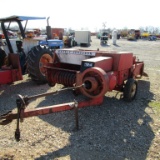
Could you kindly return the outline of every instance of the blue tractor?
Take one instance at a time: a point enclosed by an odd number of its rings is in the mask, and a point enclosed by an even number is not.
[[[46,31],[47,35],[40,37],[42,38],[33,37],[35,38],[27,37],[25,33],[27,31],[26,27],[29,19],[30,20],[38,20],[47,19],[44,17],[38,17],[18,16],[12,16],[4,18],[0,18],[1,28],[3,32],[5,39],[1,39],[2,43],[0,53],[1,51],[6,52],[6,56],[10,53],[18,53],[20,61],[21,66],[22,74],[28,73],[32,80],[36,82],[38,84],[46,83],[47,81],[45,75],[45,71],[43,67],[45,63],[52,62],[53,60],[53,56],[54,50],[59,48],[63,48],[64,45],[62,40],[56,39],[52,39],[51,31],[51,27],[49,25],[49,21],[48,23],[49,18],[48,17],[47,22]],[[9,37],[7,33],[8,33],[8,30],[13,30],[12,26],[11,28],[11,23],[15,24],[15,21],[18,25],[17,36],[13,37]],[[25,25],[23,24],[25,21]]]

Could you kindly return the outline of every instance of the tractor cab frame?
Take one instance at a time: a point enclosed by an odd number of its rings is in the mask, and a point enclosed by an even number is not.
[[[43,70],[38,66],[43,66],[44,61],[42,60],[47,58],[47,62],[51,62],[52,60],[52,53],[54,52],[49,51],[50,49],[61,48],[63,47],[63,41],[61,40],[51,39],[51,28],[49,25],[48,21],[49,17],[47,20],[47,27],[46,25],[47,36],[31,38],[26,38],[26,29],[28,22],[28,20],[42,20],[47,18],[45,17],[39,17],[17,16],[9,16],[11,17],[4,18],[0,18],[1,27],[4,35],[5,39],[1,39],[0,57],[4,51],[5,51],[8,62],[6,67],[4,63],[5,61],[6,63],[4,56],[3,57],[3,61],[1,65],[0,66],[0,85],[3,84],[13,83],[15,81],[22,80],[22,75],[26,73],[25,70],[28,63],[30,64],[34,61],[35,64],[37,64],[35,73],[31,73],[32,76],[34,74],[38,75],[34,78],[31,76],[32,80],[39,80],[39,78],[41,83],[45,81]],[[11,30],[11,23],[15,23],[15,21],[18,25],[18,31],[20,34],[20,36],[15,37],[11,40],[8,34],[8,31]],[[27,59],[30,51],[36,55],[33,61],[33,58],[31,59],[32,55],[30,54],[28,61]],[[12,69],[16,69],[17,74],[13,73],[12,74]],[[40,50],[35,53],[35,48],[37,48],[37,46]],[[29,67],[27,70],[29,72],[33,69]],[[13,62],[15,64],[16,61],[16,65],[12,66]],[[20,55],[19,56],[18,61],[17,59],[17,55]],[[25,21],[25,25],[21,23],[23,22]],[[17,54],[16,56],[15,54],[16,52]],[[14,55],[10,56],[10,54]],[[8,73],[7,75],[6,77],[6,73]],[[32,61],[31,63],[30,60]],[[17,66],[16,68],[14,67]],[[7,71],[9,70],[10,72]]]
[[[0,54],[2,62],[1,66],[0,67],[0,85],[3,84],[10,84],[14,82],[15,81],[21,80],[23,79],[22,74],[23,76],[23,66],[25,63],[25,54],[23,51],[22,45],[22,41],[16,37],[13,38],[15,39],[10,39],[9,34],[8,36],[8,31],[12,31],[11,27],[11,23],[17,23],[18,25],[18,29],[20,33],[22,39],[26,38],[25,37],[26,25],[27,27],[28,20],[32,20],[45,19],[45,17],[34,17],[16,16],[9,16],[11,17],[1,18],[0,20],[1,26],[5,39],[1,39],[1,43]],[[26,21],[25,25],[23,28],[22,21]],[[4,55],[5,52],[5,57]],[[3,54],[3,58],[2,56]]]
[[[11,16],[6,18],[1,18],[0,21],[2,30],[4,34],[8,48],[10,53],[14,53],[13,48],[10,41],[9,37],[7,33],[8,30],[13,30],[10,27],[11,23],[16,22],[17,22],[19,29],[19,30],[21,34],[23,40],[25,37],[25,33],[28,21],[29,20],[34,20],[47,19],[44,17],[36,17],[20,16]],[[22,21],[26,21],[25,25],[23,28]],[[6,25],[7,24],[9,25]]]

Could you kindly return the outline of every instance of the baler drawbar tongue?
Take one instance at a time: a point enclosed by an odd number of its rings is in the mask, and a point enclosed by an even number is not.
[[[12,122],[13,119],[17,119],[17,125],[15,133],[15,138],[18,142],[20,139],[20,133],[19,124],[20,120],[22,123],[23,119],[28,117],[42,115],[51,113],[65,110],[74,109],[75,111],[76,128],[78,129],[79,126],[78,121],[78,103],[75,99],[74,102],[66,103],[49,107],[47,108],[40,108],[32,110],[29,110],[25,111],[25,109],[29,103],[29,100],[38,98],[50,95],[58,94],[60,92],[66,90],[71,90],[79,88],[84,86],[84,84],[81,84],[83,85],[72,87],[64,88],[57,91],[46,93],[31,96],[27,96],[17,95],[19,97],[16,99],[17,109],[17,113],[12,113],[12,111],[10,111],[0,116],[0,125],[6,125]],[[67,108],[68,107],[70,108]]]

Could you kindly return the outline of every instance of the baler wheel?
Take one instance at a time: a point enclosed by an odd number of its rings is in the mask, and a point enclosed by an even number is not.
[[[137,81],[132,78],[131,78],[129,79],[128,79],[125,85],[124,90],[124,100],[128,102],[130,102],[135,99],[137,92],[137,88],[138,86]]]
[[[39,46],[36,46],[31,49],[28,54],[27,61],[27,69],[30,76],[32,80],[36,82],[38,84],[43,84],[47,82],[45,75],[45,69],[42,67],[47,63],[52,63],[53,61],[52,53],[50,49],[46,46],[42,46],[38,45]]]

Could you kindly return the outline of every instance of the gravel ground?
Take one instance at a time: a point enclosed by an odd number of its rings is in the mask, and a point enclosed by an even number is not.
[[[95,106],[79,109],[79,121],[80,129],[76,132],[75,127],[74,111],[66,111],[43,116],[33,117],[25,119],[23,123],[20,124],[21,134],[21,140],[17,143],[14,138],[14,134],[16,126],[16,120],[5,126],[0,126],[0,160],[27,160],[31,159],[40,160],[120,160],[151,160],[149,159],[160,160],[160,151],[160,114],[153,108],[149,106],[149,102],[160,102],[160,41],[146,41],[142,40],[134,41],[128,41],[125,39],[121,39],[117,41],[117,45],[112,45],[112,41],[110,39],[107,46],[100,46],[100,41],[94,37],[92,37],[91,46],[87,48],[92,49],[126,51],[133,52],[139,59],[144,61],[145,65],[145,71],[149,76],[138,80],[139,90],[136,98],[132,103],[127,103],[120,99],[120,94],[114,91],[105,95],[103,104],[99,106]],[[16,111],[16,102],[17,94],[26,95],[32,95],[56,90],[63,87],[61,84],[51,88],[46,84],[37,86],[25,75],[23,80],[10,85],[6,85],[0,86],[0,114],[4,113],[9,110]],[[74,96],[71,91],[66,91],[57,95],[53,95],[37,99],[29,104],[28,108],[35,108],[73,101],[75,99],[85,98],[83,96],[77,97]]]

